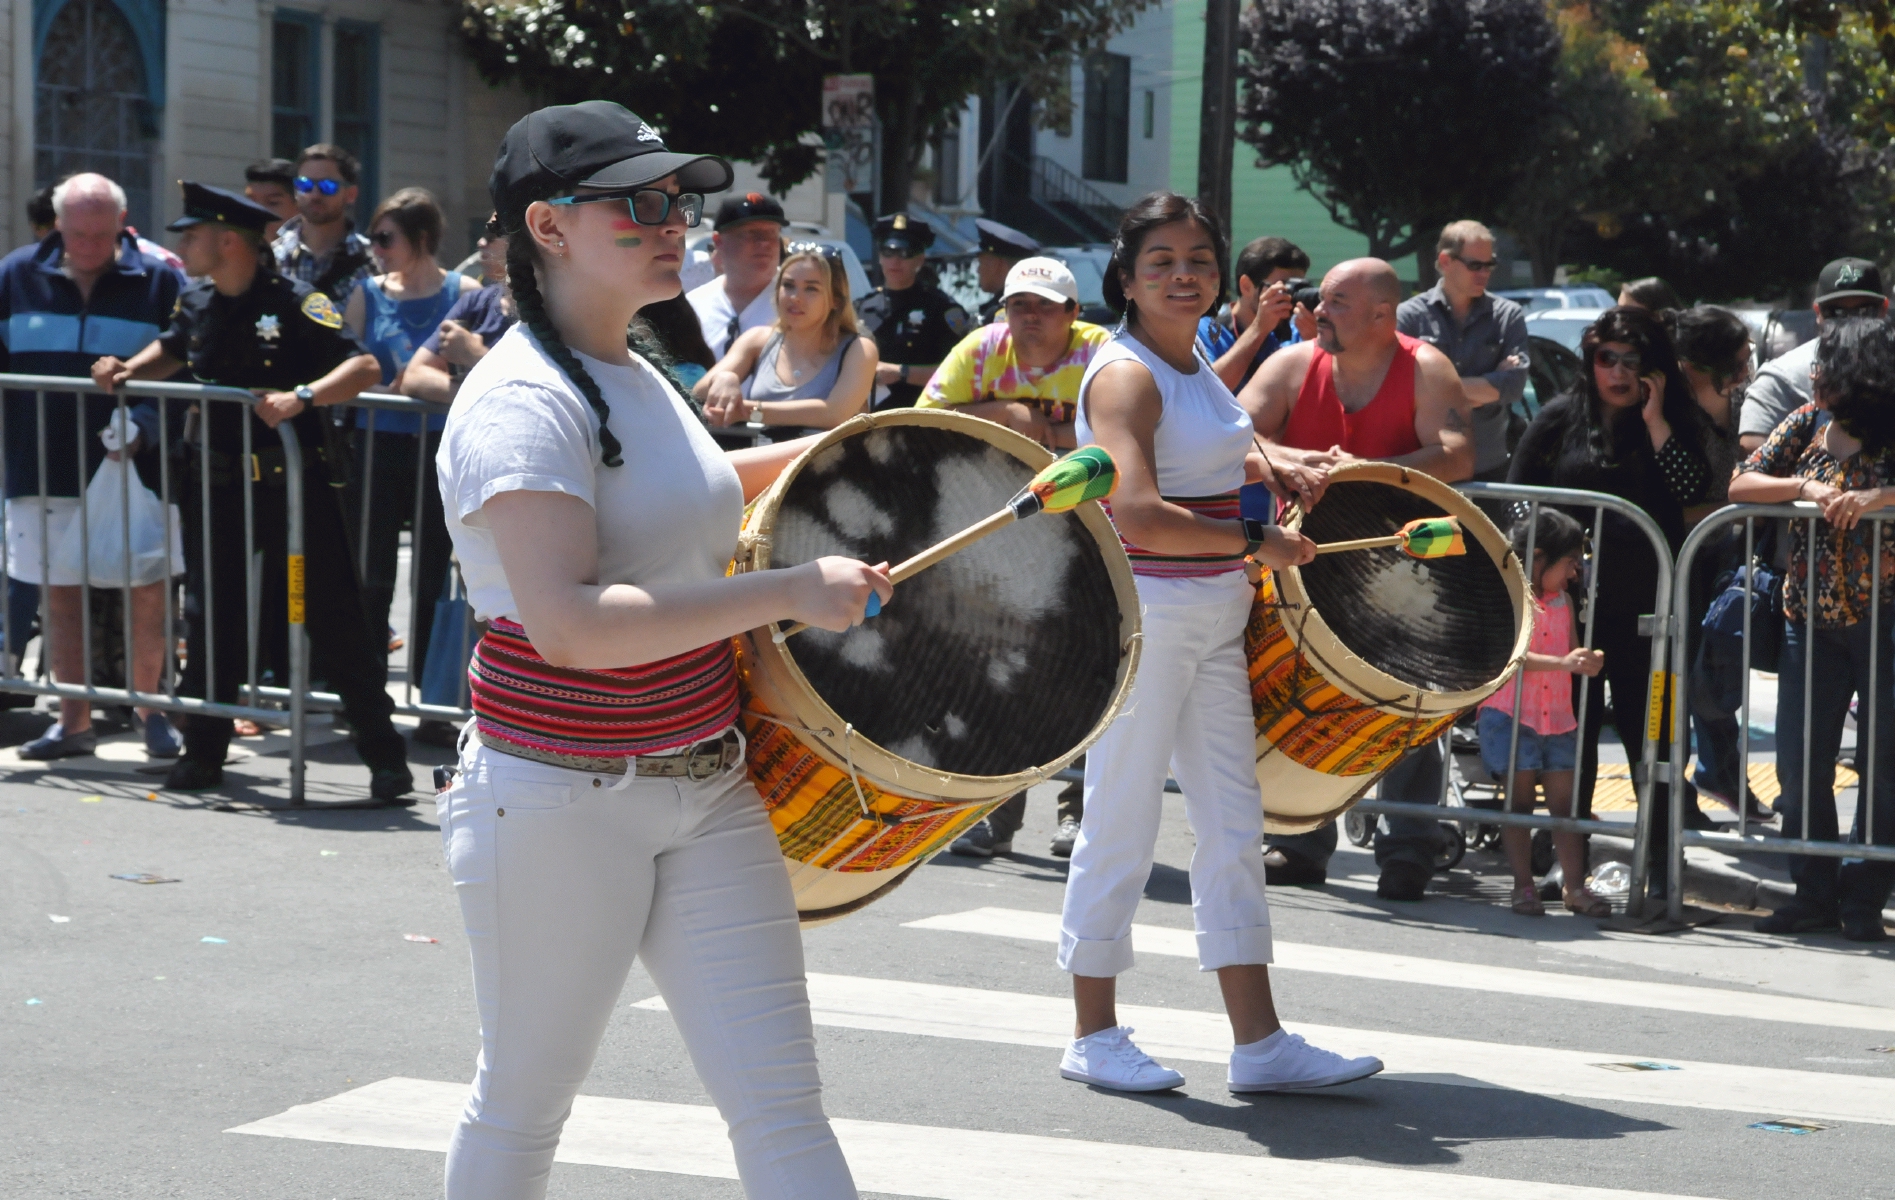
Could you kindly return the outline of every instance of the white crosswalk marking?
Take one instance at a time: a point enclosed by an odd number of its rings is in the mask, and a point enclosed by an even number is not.
[[[1454,1172],[1422,1171],[1107,1143],[1068,1138],[841,1119],[833,1122],[859,1187],[866,1191],[945,1200],[1149,1200],[1155,1195],[1207,1200],[1335,1200],[1520,1200],[1690,1200],[1653,1193],[1493,1178]],[[723,1121],[712,1107],[581,1095],[575,1102],[556,1156],[563,1162],[729,1179],[736,1175]],[[444,1153],[451,1130],[467,1096],[467,1085],[396,1077],[226,1131],[233,1133]],[[980,1163],[980,1170],[956,1169],[967,1163]]]
[[[1803,1118],[1895,1125],[1895,1079],[1689,1061],[1624,1050],[1574,1051],[1296,1023],[1291,1028],[1315,1044],[1346,1055],[1376,1054],[1388,1067],[1382,1078],[1462,1086],[1512,1089],[1533,1094],[1720,1110],[1769,1117],[1791,1112]],[[809,978],[812,1013],[818,1025],[1051,1048],[1064,1047],[1070,1034],[1073,1009],[1068,998],[814,973]],[[1119,1005],[1120,1021],[1136,1028],[1139,1046],[1158,1059],[1219,1064],[1216,1070],[1186,1071],[1188,1081],[1199,1090],[1220,1088],[1231,1045],[1230,1027],[1221,1013]],[[1603,1068],[1597,1064],[1658,1060],[1678,1070],[1625,1072]],[[655,996],[634,1006],[662,1012],[663,1001]]]
[[[1534,997],[1821,1026],[1895,1032],[1895,1009],[1795,997],[1665,983],[1606,979],[1352,949],[1276,941],[1274,968]],[[984,908],[908,922],[904,927],[1057,943],[1060,914],[1002,908]],[[1134,924],[1133,943],[1139,953],[1196,958],[1195,935],[1189,930]]]

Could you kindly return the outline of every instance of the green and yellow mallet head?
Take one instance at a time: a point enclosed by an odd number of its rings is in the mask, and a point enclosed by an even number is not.
[[[1042,511],[1054,513],[1068,511],[1089,500],[1104,500],[1114,492],[1118,478],[1115,465],[1109,453],[1094,444],[1070,452],[1041,470],[1009,504],[1017,519],[1022,519]]]
[[[1463,532],[1456,517],[1438,517],[1416,519],[1405,524],[1398,533],[1403,540],[1398,544],[1403,553],[1415,559],[1429,559],[1464,555],[1466,551]]]

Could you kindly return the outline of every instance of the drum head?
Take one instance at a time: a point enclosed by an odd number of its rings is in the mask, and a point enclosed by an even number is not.
[[[803,674],[825,703],[866,738],[915,764],[964,775],[1001,777],[1057,761],[1085,742],[1114,700],[1120,663],[1121,610],[1100,544],[1073,515],[1042,514],[1004,528],[900,585],[882,613],[843,635],[810,629],[785,643]],[[1001,509],[1031,479],[1033,468],[983,439],[948,428],[926,425],[885,425],[835,443],[809,458],[789,484],[771,528],[770,566],[789,568],[829,554],[895,564]]]
[[[1368,664],[1409,685],[1437,692],[1463,692],[1490,684],[1508,670],[1517,635],[1515,608],[1503,575],[1485,547],[1473,536],[1465,537],[1466,555],[1418,561],[1392,547],[1325,554],[1298,569],[1308,598],[1344,645]],[[1408,489],[1381,482],[1337,478],[1301,523],[1301,533],[1321,543],[1394,534],[1410,519],[1447,515],[1441,507]]]

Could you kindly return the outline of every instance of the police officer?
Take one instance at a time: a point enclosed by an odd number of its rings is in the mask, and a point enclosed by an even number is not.
[[[103,357],[93,366],[93,379],[108,389],[130,379],[165,379],[187,367],[203,383],[251,389],[259,397],[249,414],[230,401],[203,402],[186,432],[184,505],[193,531],[203,519],[198,436],[208,438],[210,562],[205,564],[201,536],[187,536],[187,664],[180,691],[233,703],[246,670],[246,563],[243,478],[251,478],[256,539],[265,556],[261,613],[288,613],[284,450],[271,431],[288,421],[301,446],[306,571],[304,608],[312,652],[312,675],[324,678],[340,695],[362,759],[371,769],[371,796],[384,803],[413,804],[405,744],[391,723],[385,661],[366,623],[316,407],[348,402],[381,377],[375,359],[345,330],[340,312],[326,294],[275,273],[258,256],[263,230],[276,215],[232,192],[184,182],[184,216],[168,227],[182,234],[177,248],[194,283],[180,295],[164,333],[128,360]],[[233,723],[228,719],[193,714],[185,721],[185,751],[165,783],[178,791],[218,787]],[[214,655],[215,680],[206,688],[206,660]],[[246,461],[242,434],[250,421],[251,453]],[[266,617],[262,631],[266,637],[278,621]]]
[[[979,308],[979,321],[984,326],[1000,319],[1004,299],[1002,294],[1008,273],[1014,265],[1022,259],[1040,254],[1043,248],[1036,240],[1006,225],[984,218],[976,218],[975,223],[979,236],[980,253],[977,262],[977,285],[989,295]]]
[[[878,410],[912,407],[938,364],[971,326],[965,310],[937,286],[920,280],[926,251],[935,239],[932,227],[901,212],[880,217],[873,227],[884,283],[857,306],[863,323],[875,338],[881,359],[876,374],[878,400],[872,406]]]

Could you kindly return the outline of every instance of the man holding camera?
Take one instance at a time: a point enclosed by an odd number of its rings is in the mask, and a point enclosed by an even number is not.
[[[1313,334],[1315,286],[1305,278],[1311,264],[1308,254],[1284,238],[1262,237],[1249,242],[1238,256],[1235,265],[1238,296],[1231,309],[1235,333],[1209,316],[1200,319],[1198,342],[1219,377],[1234,393],[1241,390],[1271,353]],[[1303,291],[1310,304],[1298,305],[1296,292]]]
[[[1471,414],[1475,458],[1473,480],[1504,483],[1510,458],[1508,435],[1510,407],[1522,397],[1528,373],[1528,337],[1523,309],[1512,301],[1487,294],[1486,287],[1496,265],[1493,233],[1478,221],[1462,220],[1445,225],[1437,242],[1438,285],[1403,302],[1396,311],[1397,331],[1435,346],[1455,365]]]

